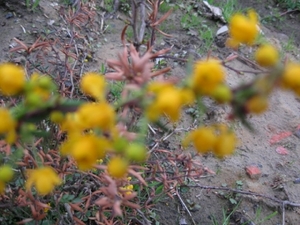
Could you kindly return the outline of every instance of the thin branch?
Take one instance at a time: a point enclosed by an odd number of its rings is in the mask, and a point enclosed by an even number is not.
[[[285,200],[281,200],[277,198],[270,196],[262,194],[249,191],[246,191],[235,189],[230,188],[226,187],[211,186],[197,185],[188,185],[188,187],[198,188],[207,189],[221,190],[225,191],[229,191],[246,195],[252,195],[265,198],[273,201],[281,205],[286,206],[288,205],[294,207],[300,207],[300,203],[297,203]]]

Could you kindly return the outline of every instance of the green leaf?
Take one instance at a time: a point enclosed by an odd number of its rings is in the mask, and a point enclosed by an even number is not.
[[[229,200],[231,204],[232,204],[236,205],[237,203],[237,201],[235,199],[231,198]]]
[[[239,180],[237,182],[236,180],[236,185],[241,186],[243,185],[243,181]]]

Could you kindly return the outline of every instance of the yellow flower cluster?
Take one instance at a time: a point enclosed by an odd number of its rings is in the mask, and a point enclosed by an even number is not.
[[[237,139],[235,133],[229,129],[226,125],[222,124],[218,124],[218,125],[206,127],[201,127],[189,133],[182,143],[183,147],[187,147],[187,146],[191,141],[195,147],[198,152],[203,154],[207,153],[211,151],[218,157],[222,158],[233,153],[237,142]]]
[[[187,89],[180,89],[170,84],[164,83],[154,82],[149,85],[148,89],[151,93],[155,95],[154,101],[148,106],[146,110],[146,114],[147,118],[151,121],[158,121],[159,117],[165,114],[169,117],[172,122],[176,122],[180,116],[180,111],[183,106],[188,104],[192,104],[194,100],[193,92]]]
[[[87,103],[83,104],[78,108],[77,113],[80,121],[83,127],[83,129],[89,129],[98,128],[104,131],[108,131],[112,128],[115,123],[115,112],[111,105],[105,102],[101,102],[99,103]]]
[[[112,149],[112,139],[107,139],[102,133],[113,133],[116,119],[115,111],[111,105],[105,101],[105,80],[101,75],[94,73],[88,73],[83,76],[80,85],[81,89],[85,94],[89,95],[98,100],[98,101],[94,103],[90,102],[80,105],[76,111],[65,115],[58,111],[52,112],[51,116],[51,120],[60,124],[62,131],[66,131],[68,135],[68,139],[61,146],[60,150],[63,155],[68,155],[74,158],[80,170],[87,170],[92,169],[95,164],[100,160],[103,160],[108,150]]]
[[[18,94],[23,90],[25,83],[25,74],[24,70],[20,67],[10,63],[5,63],[0,65],[0,90],[2,94],[9,96],[17,95]]]
[[[244,15],[240,13],[238,13],[232,16],[229,22],[229,33],[230,37],[227,41],[227,44],[229,47],[236,48],[241,44],[252,45],[259,34],[258,21],[256,12],[252,10],[249,10],[247,16]]]
[[[269,44],[265,44],[265,45],[260,46],[255,53],[254,58],[255,56],[255,59],[260,66],[266,67],[270,67],[274,66],[278,63],[279,59],[279,54],[276,48],[273,46]]]
[[[132,193],[133,189],[133,185],[131,184],[129,185],[128,185],[121,189],[127,192],[124,193],[126,194],[124,195],[128,195]]]
[[[61,184],[62,182],[61,180],[52,167],[42,167],[35,169],[31,170],[27,170],[28,178],[25,185],[26,189],[29,190],[34,186],[35,186],[37,192],[41,195],[46,195],[50,193],[55,187],[56,186]]]
[[[82,77],[80,85],[82,92],[86,94],[87,95],[89,95],[95,99],[99,101],[101,101],[105,99],[105,91],[106,83],[104,78],[103,75],[97,73],[89,72],[91,73],[87,73]]]
[[[296,93],[299,97],[300,95],[300,64],[294,63],[288,63],[285,67],[281,80],[281,86],[286,89],[289,89]]]
[[[56,90],[56,85],[55,85],[50,77],[45,75],[40,75],[34,72],[31,76],[30,80],[26,83],[25,88],[25,104],[30,107],[35,108],[42,105],[49,100],[52,94],[52,92]]]
[[[119,178],[124,178],[127,174],[128,167],[129,165],[128,161],[123,158],[119,157],[121,156],[116,156],[111,158],[107,165],[107,170],[110,176],[111,176],[118,179]]]
[[[4,192],[5,188],[5,184],[10,181],[13,177],[14,173],[11,167],[7,165],[2,165],[0,168],[0,194],[2,194]]]
[[[224,82],[225,78],[225,73],[223,68],[220,62],[214,59],[209,59],[205,61],[200,61],[195,64],[194,69],[191,80],[191,86],[195,93],[199,95],[211,95],[218,86]]]
[[[64,142],[61,146],[60,150],[62,155],[69,155],[73,157],[77,163],[79,170],[87,170],[92,169],[99,159],[103,159],[105,157],[106,151],[110,148],[110,144],[105,138],[97,136],[93,134],[81,134],[79,135],[69,135],[68,140]]]
[[[11,115],[8,109],[4,108],[0,108],[0,116],[1,120],[0,127],[0,135],[5,135],[5,139],[7,143],[11,144],[14,143],[14,142],[16,138],[16,133],[15,129],[17,124],[16,122]]]

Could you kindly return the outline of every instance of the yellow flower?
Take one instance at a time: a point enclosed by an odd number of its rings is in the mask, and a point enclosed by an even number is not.
[[[246,108],[248,112],[258,114],[262,113],[268,109],[268,100],[267,96],[261,95],[256,95],[248,100],[246,104]]]
[[[85,129],[98,128],[107,131],[111,129],[115,123],[115,112],[113,108],[107,103],[106,102],[103,102],[99,103],[86,103],[80,106],[77,112],[78,112],[79,119],[85,128]]]
[[[0,108],[0,116],[1,120],[0,127],[0,134],[2,134],[6,135],[5,141],[11,144],[15,141],[16,137],[16,130],[15,132],[16,123],[15,121],[10,114],[10,112],[5,108]]]
[[[5,95],[12,96],[10,95],[15,95],[21,92],[22,91],[25,84],[25,75],[24,70],[20,67],[10,63],[5,63],[0,65],[0,91]]]
[[[37,191],[40,195],[46,195],[50,193],[55,187],[56,186],[61,184],[62,182],[52,167],[42,167],[32,170],[28,170],[28,178],[25,185],[27,190],[31,189],[32,186],[36,186],[35,187]]]
[[[107,166],[108,174],[114,178],[122,178],[126,176],[128,168],[128,162],[124,159],[120,157],[116,156],[117,157],[111,158],[112,159],[108,162]]]
[[[132,143],[126,148],[125,152],[125,156],[128,160],[138,162],[140,163],[145,161],[147,156],[147,152],[146,148],[142,145],[137,143]]]
[[[206,61],[200,61],[195,64],[193,73],[191,83],[193,89],[196,94],[210,95],[219,84],[223,83],[223,82],[225,78],[225,74],[222,66],[219,61],[212,59],[210,59]]]
[[[233,153],[237,140],[235,134],[224,124],[219,124],[209,127],[201,127],[189,133],[182,143],[183,147],[186,147],[192,141],[198,153],[206,153],[212,151],[216,156],[221,158],[225,156]]]
[[[69,133],[67,134],[81,133],[82,130],[84,130],[84,127],[77,112],[73,112],[75,113],[67,113],[65,116],[65,117],[61,123],[61,129],[62,131],[66,131]]]
[[[128,184],[130,185],[127,185],[121,188],[122,191],[125,191],[125,195],[128,195],[132,193],[133,189],[133,185],[132,184]]]
[[[14,173],[11,167],[7,165],[2,165],[0,168],[0,181],[3,182],[9,182],[13,177]]]
[[[279,60],[279,54],[275,47],[269,44],[265,44],[267,45],[263,45],[258,48],[255,54],[255,59],[259,65],[265,67],[269,67],[273,66],[277,64]]]
[[[185,139],[183,141],[183,147],[186,147],[192,141],[198,153],[206,153],[210,151],[214,148],[217,138],[212,127],[201,127],[189,133]]]
[[[214,89],[211,95],[218,103],[226,103],[230,101],[231,101],[232,97],[232,92],[229,87],[224,84],[220,84]]]
[[[0,181],[0,195],[4,193],[5,189],[5,183],[2,181]]]
[[[43,104],[51,98],[52,93],[56,88],[56,87],[52,80],[49,76],[40,75],[37,73],[33,73],[28,83],[26,84],[25,89],[25,102],[28,106],[33,107],[37,107]]]
[[[109,147],[109,143],[106,139],[98,137],[92,134],[85,134],[87,135],[75,136],[76,137],[69,136],[68,140],[62,144],[60,150],[62,155],[68,155],[72,156],[75,160],[80,170],[88,170],[93,168],[93,165],[95,165],[99,159],[104,158],[105,156],[106,151]]]
[[[282,86],[283,88],[287,88],[293,90],[296,94],[300,95],[300,64],[292,63],[290,63],[285,66],[285,69],[281,79],[282,79]]]
[[[87,95],[89,95],[98,100],[101,101],[105,99],[105,90],[106,84],[103,75],[97,73],[89,72],[90,73],[86,73],[82,78],[80,83],[80,87],[83,93],[84,93]]]
[[[51,204],[49,203],[46,204],[49,206],[44,208],[44,212],[47,213],[50,209],[51,208]]]
[[[218,137],[213,151],[216,156],[222,158],[225,156],[230,155],[234,152],[237,140],[236,136],[233,131],[228,131],[220,134],[220,136]]]
[[[63,122],[65,117],[63,113],[61,111],[55,110],[56,111],[52,111],[50,115],[50,120],[55,123],[59,124]]]
[[[103,159],[97,159],[96,162],[98,164],[102,164],[103,163]]]
[[[230,37],[227,42],[227,43],[230,47],[237,48],[241,42],[243,44],[251,45],[253,44],[257,36],[259,31],[257,26],[258,22],[257,15],[255,11],[251,10],[249,10],[247,16],[246,16],[242,14],[238,13],[232,16],[229,22],[229,33]]]
[[[150,85],[150,90],[154,90],[155,100],[148,106],[146,110],[146,114],[147,118],[151,121],[155,121],[159,119],[159,117],[165,113],[169,117],[172,122],[176,122],[180,116],[180,112],[182,107],[187,104],[191,104],[194,100],[194,96],[192,92],[185,89],[181,89],[171,86],[173,85],[155,83]]]

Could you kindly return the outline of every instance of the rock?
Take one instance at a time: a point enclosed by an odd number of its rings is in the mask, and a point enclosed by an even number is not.
[[[5,16],[6,19],[9,19],[14,17],[14,14],[12,12],[8,12]]]
[[[245,168],[247,174],[250,178],[254,180],[258,180],[261,176],[261,171],[257,166],[253,165],[250,165]]]
[[[288,155],[288,152],[286,148],[282,146],[278,146],[276,149],[276,152],[281,155]]]
[[[297,129],[294,134],[296,137],[300,139],[300,129]]]
[[[296,184],[300,184],[300,178],[298,178],[294,180],[293,183]]]

